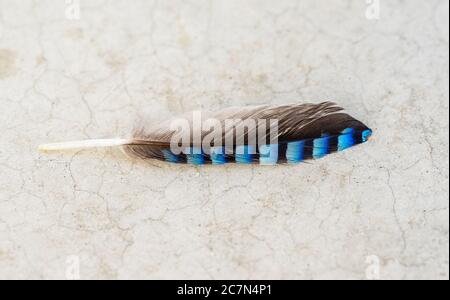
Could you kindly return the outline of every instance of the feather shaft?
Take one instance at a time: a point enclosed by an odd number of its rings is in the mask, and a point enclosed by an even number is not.
[[[121,146],[129,144],[134,140],[126,139],[92,139],[90,140],[83,140],[66,142],[45,144],[39,146],[38,149],[43,152],[56,151],[72,150],[94,148],[99,148]]]

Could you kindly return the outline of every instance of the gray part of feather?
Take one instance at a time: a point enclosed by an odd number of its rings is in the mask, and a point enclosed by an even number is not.
[[[230,107],[214,113],[207,111],[202,111],[202,122],[210,118],[218,120],[224,128],[225,120],[243,120],[252,119],[256,121],[261,119],[265,120],[278,119],[278,138],[290,133],[301,130],[305,126],[318,119],[343,110],[344,109],[331,102],[324,102],[319,104],[306,104],[270,105],[239,107]],[[151,141],[165,143],[170,143],[172,137],[176,130],[171,129],[171,124],[179,119],[184,119],[189,123],[190,128],[194,128],[192,118],[193,112],[191,112],[166,121],[160,124],[147,126],[144,124],[137,126],[133,131],[132,137],[137,140],[144,141]],[[202,131],[200,136],[204,137],[209,131]],[[224,132],[225,136],[231,132]]]

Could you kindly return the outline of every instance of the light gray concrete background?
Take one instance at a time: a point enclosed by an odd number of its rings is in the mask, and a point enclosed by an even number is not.
[[[0,278],[168,279],[372,279],[449,279],[449,26],[449,1],[332,1],[326,0],[228,1],[76,1],[30,1],[0,0]],[[39,143],[78,139],[122,136],[129,131],[135,117],[145,112],[155,122],[195,108],[218,109],[233,105],[297,102],[316,102],[333,99],[375,130],[371,142],[305,165],[268,167],[252,166],[194,167],[128,160],[119,150],[100,150],[48,155],[36,152]]]

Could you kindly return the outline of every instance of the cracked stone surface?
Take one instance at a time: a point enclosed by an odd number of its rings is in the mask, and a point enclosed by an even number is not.
[[[78,15],[77,1],[23,0],[0,0],[0,127],[2,133],[0,147],[0,278],[68,278],[72,275],[87,279],[173,279],[366,279],[378,274],[381,279],[449,279],[449,1],[381,1],[379,19],[365,1],[292,0],[268,1],[143,1],[81,1]],[[129,160],[115,149],[48,155],[36,152],[39,143],[77,139],[123,136],[130,130],[136,116],[144,113],[157,122],[182,112],[202,108],[214,110],[234,105],[312,101],[334,100],[375,130],[370,143],[304,165],[267,167],[253,166],[195,167]]]

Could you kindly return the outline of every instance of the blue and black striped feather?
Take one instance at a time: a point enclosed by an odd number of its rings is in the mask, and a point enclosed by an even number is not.
[[[208,117],[216,118],[222,121],[226,119],[278,119],[278,143],[270,144],[269,129],[266,133],[266,144],[258,146],[249,145],[245,143],[236,145],[237,138],[234,132],[224,132],[222,145],[225,145],[225,135],[234,134],[233,138],[235,142],[231,148],[217,147],[213,144],[206,154],[200,147],[192,142],[181,154],[175,155],[170,149],[170,141],[174,131],[169,129],[168,122],[152,128],[140,127],[135,131],[133,142],[124,146],[125,152],[134,157],[146,159],[155,159],[167,161],[173,163],[186,163],[195,165],[210,164],[240,163],[245,164],[256,163],[272,165],[278,163],[297,163],[310,159],[317,159],[334,152],[341,151],[367,141],[372,132],[366,125],[347,114],[342,112],[342,108],[330,102],[317,104],[297,104],[278,106],[261,106],[238,108],[230,108],[217,113],[207,114]],[[202,132],[200,136],[204,136],[209,132]],[[247,141],[246,135],[242,140]]]

